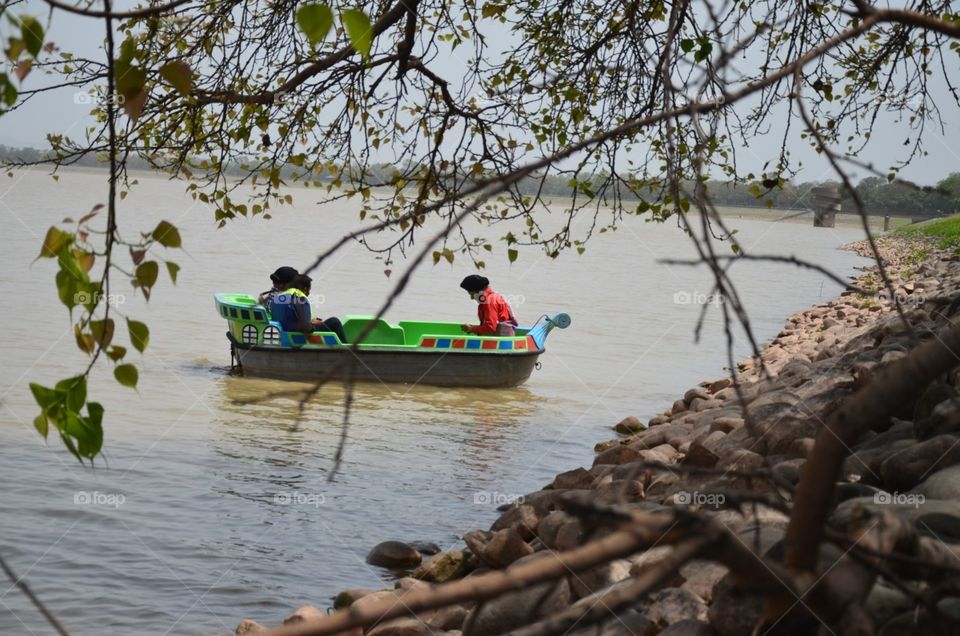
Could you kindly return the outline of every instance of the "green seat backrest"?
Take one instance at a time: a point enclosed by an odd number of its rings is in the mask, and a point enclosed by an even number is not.
[[[404,345],[405,341],[403,328],[391,325],[386,321],[380,318],[376,323],[371,331],[365,337],[362,344]],[[350,342],[356,341],[372,319],[370,317],[348,316],[343,321],[344,332]]]

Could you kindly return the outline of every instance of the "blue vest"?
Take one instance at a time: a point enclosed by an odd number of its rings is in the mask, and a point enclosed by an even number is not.
[[[279,293],[271,300],[270,309],[272,318],[279,323],[285,331],[297,331],[300,325],[311,322],[309,301],[304,293],[298,289],[292,288]]]

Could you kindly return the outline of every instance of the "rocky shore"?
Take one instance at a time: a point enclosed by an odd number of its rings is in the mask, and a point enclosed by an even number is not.
[[[927,238],[885,238],[877,240],[894,295],[885,290],[876,266],[867,266],[840,297],[793,315],[758,357],[739,362],[736,388],[730,376],[695,386],[647,423],[630,416],[615,426],[619,438],[599,443],[591,464],[557,475],[553,482],[506,509],[489,529],[466,532],[462,548],[429,556],[432,546],[412,546],[391,542],[375,547],[368,559],[379,565],[408,569],[392,590],[346,590],[335,599],[335,608],[358,607],[387,598],[403,599],[411,591],[541,558],[545,554],[573,549],[596,536],[571,509],[579,501],[616,506],[620,510],[656,511],[681,506],[706,514],[733,533],[758,556],[782,551],[788,517],[780,507],[755,504],[766,494],[789,498],[826,417],[879,371],[946,326],[960,308],[960,257]],[[924,534],[949,543],[960,542],[960,376],[955,371],[929,386],[915,403],[905,403],[895,417],[879,422],[849,450],[831,519],[840,521],[858,509],[899,513]],[[479,605],[464,603],[344,633],[375,636],[468,635],[503,634],[573,605],[597,605],[599,594],[650,571],[671,552],[669,547],[656,547],[561,580],[515,590]],[[637,634],[672,636],[751,634],[761,615],[764,597],[740,587],[725,566],[709,560],[691,560],[628,609],[594,626],[571,629],[569,636]],[[863,604],[877,634],[928,633],[919,598],[927,591],[918,586],[900,590],[878,579]],[[323,614],[309,605],[285,618],[287,626]],[[244,620],[235,633],[246,635],[266,628]],[[960,602],[940,609],[960,620]],[[847,246],[865,256],[873,256],[867,244]],[[907,330],[895,306],[895,299],[914,328]],[[732,493],[757,495],[747,506]]]

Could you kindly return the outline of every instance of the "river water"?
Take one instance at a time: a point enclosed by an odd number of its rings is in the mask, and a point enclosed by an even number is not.
[[[10,305],[0,324],[2,359],[0,374],[0,553],[74,635],[128,632],[203,634],[232,632],[242,617],[273,625],[302,603],[325,607],[342,588],[392,586],[390,574],[363,562],[370,547],[384,540],[428,540],[448,549],[466,531],[492,523],[497,505],[547,484],[556,473],[591,463],[593,444],[612,435],[609,427],[627,415],[650,418],[699,381],[721,377],[726,361],[719,309],[711,306],[701,344],[694,344],[693,329],[711,284],[707,270],[657,264],[657,259],[693,257],[690,241],[673,225],[628,218],[618,231],[597,235],[581,257],[572,253],[555,260],[527,250],[510,266],[499,243],[485,270],[495,289],[511,297],[522,325],[549,311],[568,311],[574,320],[569,330],[552,332],[540,369],[520,388],[508,390],[446,389],[368,384],[356,389],[346,452],[339,476],[328,482],[342,428],[342,388],[325,387],[298,421],[296,400],[282,397],[247,405],[242,401],[289,387],[288,383],[226,376],[229,357],[224,324],[213,309],[212,294],[218,291],[259,292],[269,286],[268,273],[281,264],[299,267],[357,223],[357,204],[348,200],[318,207],[316,190],[294,190],[295,203],[269,220],[242,219],[216,230],[211,210],[184,194],[183,184],[145,175],[120,206],[121,231],[129,237],[165,218],[181,228],[185,250],[157,251],[182,265],[177,286],[162,279],[147,305],[120,276],[114,286],[119,311],[151,326],[150,344],[143,358],[131,353],[142,371],[137,391],[118,386],[105,366],[91,380],[90,395],[106,407],[104,454],[92,470],[77,463],[54,436],[46,443],[31,426],[36,410],[27,384],[48,384],[84,369],[87,358],[74,347],[68,315],[57,299],[50,259],[34,261],[46,229],[66,216],[77,218],[105,198],[105,172],[65,172],[58,183],[38,170],[17,173],[0,184],[0,294]],[[760,339],[773,338],[788,314],[836,295],[838,287],[812,271],[743,261],[732,268]],[[863,237],[857,229],[816,229],[807,224],[731,220],[742,243],[756,253],[796,254],[847,277],[863,260],[837,246]],[[313,278],[319,315],[373,314],[393,283],[365,248],[354,245],[337,254]],[[475,306],[457,284],[472,269],[459,261],[423,266],[386,318],[426,318],[461,322],[475,320]],[[0,634],[53,633],[18,589],[0,580]],[[737,337],[738,357],[749,352],[742,337]],[[498,228],[484,232],[492,240],[506,233]]]

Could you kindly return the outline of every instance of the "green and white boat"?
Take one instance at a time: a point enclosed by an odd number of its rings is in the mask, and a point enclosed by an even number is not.
[[[546,338],[553,328],[567,328],[572,321],[567,313],[556,313],[545,318],[532,327],[518,327],[514,337],[487,337],[463,333],[459,323],[424,321],[403,321],[393,324],[367,316],[348,316],[342,321],[345,335],[350,342],[356,342],[371,322],[375,323],[354,352],[332,332],[299,333],[285,331],[252,296],[241,294],[215,293],[216,311],[229,323],[228,338],[235,364],[243,375],[300,380],[345,379],[349,373],[354,380],[422,384],[440,386],[507,387],[520,385],[529,378],[545,348]]]

